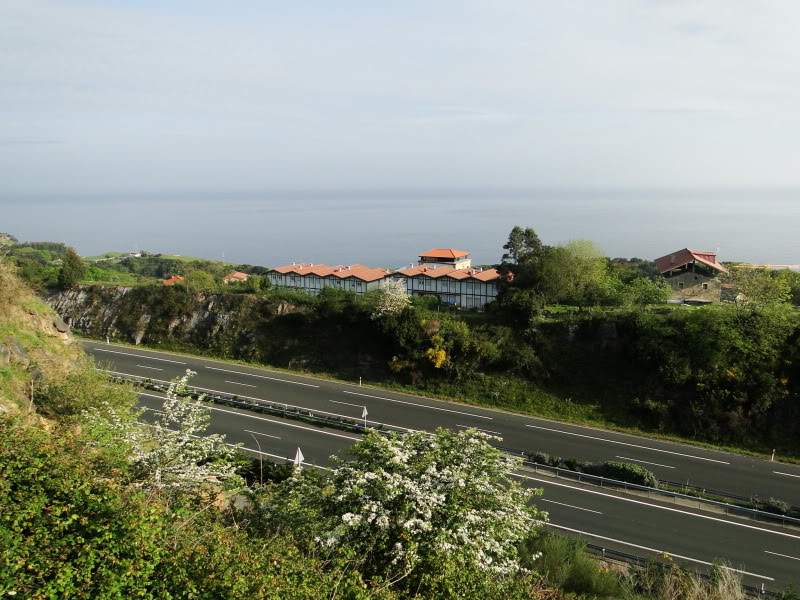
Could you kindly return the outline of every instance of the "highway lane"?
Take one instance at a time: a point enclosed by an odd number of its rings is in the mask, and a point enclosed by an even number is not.
[[[749,584],[776,589],[790,583],[799,584],[800,532],[682,507],[548,477],[530,472],[522,471],[515,475],[523,485],[544,489],[544,496],[535,499],[536,506],[549,512],[551,527],[569,535],[581,536],[591,542],[639,556],[656,556],[663,551],[694,568],[705,569],[718,558],[741,573]],[[241,443],[246,450],[263,452],[270,459],[292,461],[298,446],[302,449],[307,466],[333,467],[332,454],[340,454],[360,437],[334,428],[319,428],[299,422],[227,407],[212,406],[209,432],[226,434],[226,442]],[[152,418],[161,407],[161,394],[146,392],[141,395],[141,404],[149,409],[143,418]]]
[[[731,493],[743,496],[775,497],[800,506],[800,467],[793,465],[711,450],[694,446],[629,435],[506,412],[314,378],[211,360],[85,341],[84,346],[99,362],[108,364],[111,370],[143,377],[168,380],[189,368],[197,372],[191,385],[218,391],[325,411],[358,419],[366,405],[371,424],[384,423],[406,428],[431,430],[437,427],[463,428],[474,427],[502,436],[504,446],[590,461],[619,460],[638,463],[652,470],[659,478]]]

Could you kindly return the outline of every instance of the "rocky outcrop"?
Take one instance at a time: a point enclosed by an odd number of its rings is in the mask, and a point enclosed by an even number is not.
[[[285,300],[248,294],[193,292],[181,287],[151,286],[123,287],[84,285],[50,295],[46,300],[70,327],[91,337],[164,348],[206,353],[223,358],[232,358],[311,370],[334,370],[365,375],[370,371],[365,362],[383,370],[386,361],[370,334],[372,323],[355,324],[320,318]]]

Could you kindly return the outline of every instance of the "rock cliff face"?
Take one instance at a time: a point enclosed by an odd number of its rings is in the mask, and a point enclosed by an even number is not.
[[[282,301],[278,302],[249,294],[190,292],[181,288],[150,286],[130,287],[90,286],[86,285],[49,296],[46,301],[74,329],[94,338],[115,340],[163,348],[199,352],[225,358],[234,358],[296,368],[317,368],[344,371],[364,369],[364,361],[370,362],[374,351],[370,346],[370,336],[354,332],[344,324],[317,319],[302,309]]]

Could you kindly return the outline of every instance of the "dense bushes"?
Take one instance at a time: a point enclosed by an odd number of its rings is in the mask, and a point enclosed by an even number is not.
[[[301,553],[288,538],[277,535],[262,539],[252,538],[226,520],[225,511],[210,510],[189,497],[164,497],[131,492],[107,477],[115,471],[98,472],[96,466],[103,462],[84,447],[81,441],[62,429],[56,436],[7,419],[0,421],[0,546],[0,594],[32,599],[86,597],[98,600],[125,598],[164,599],[208,599],[240,597],[313,600],[330,596],[336,590],[341,598],[391,598],[392,593],[367,589],[359,574],[344,562],[332,565]],[[124,463],[117,463],[115,469],[124,468]]]
[[[599,464],[588,464],[582,465],[581,471],[594,475],[643,486],[656,488],[658,485],[658,480],[654,474],[647,469],[636,464],[616,461],[610,461]]]

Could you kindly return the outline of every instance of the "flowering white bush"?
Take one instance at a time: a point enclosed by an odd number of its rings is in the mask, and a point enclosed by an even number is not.
[[[503,455],[486,442],[493,437],[473,430],[461,432],[439,429],[434,436],[420,431],[387,437],[371,431],[349,451],[351,461],[337,460],[340,464],[329,479],[306,478],[297,472],[287,483],[290,492],[277,500],[294,510],[312,507],[308,512],[312,526],[302,534],[307,535],[315,530],[317,542],[329,548],[342,547],[359,553],[373,572],[395,580],[404,577],[417,567],[428,573],[436,569],[437,563],[454,561],[465,568],[500,574],[511,574],[521,569],[517,559],[516,543],[543,524],[546,515],[527,504],[534,492],[523,488],[507,476],[519,463]]]
[[[405,282],[401,280],[388,280],[381,286],[379,295],[372,313],[372,318],[375,319],[385,315],[396,314],[402,312],[410,303],[410,298],[406,290]]]
[[[236,450],[225,444],[223,434],[204,435],[210,419],[208,409],[204,406],[202,396],[196,400],[183,396],[190,376],[195,373],[187,369],[187,373],[169,386],[162,410],[152,424],[143,425],[118,414],[116,410],[108,406],[99,411],[85,413],[87,424],[95,429],[105,431],[105,444],[123,443],[127,448],[135,479],[134,486],[144,488],[167,488],[192,487],[205,482],[241,483],[241,478],[235,474],[236,466],[230,462]]]

